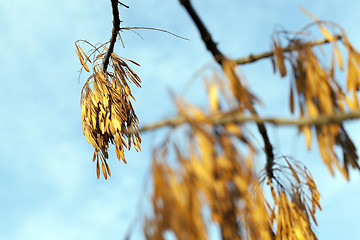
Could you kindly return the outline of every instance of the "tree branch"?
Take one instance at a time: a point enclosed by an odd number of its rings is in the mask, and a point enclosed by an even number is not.
[[[254,62],[262,59],[274,56],[274,51],[268,51],[270,52],[266,52],[258,54],[252,55],[254,54],[249,55],[248,57],[240,58],[236,60],[235,60],[238,65],[241,65]],[[324,40],[309,42],[303,43],[305,44],[309,44],[311,47],[329,43],[332,42],[324,38]],[[285,52],[290,52],[295,50],[295,46],[294,45],[290,45],[282,49],[282,51]],[[335,35],[332,41],[337,41],[342,39],[342,36],[340,35]]]
[[[190,0],[180,0],[180,2],[185,8],[200,32],[201,37],[207,48],[212,54],[215,60],[223,67],[223,62],[226,58],[224,54],[218,49],[216,44],[213,40],[209,32],[192,6]],[[273,148],[268,136],[266,128],[264,123],[257,123],[258,129],[263,139],[264,143],[264,147],[267,159],[266,169],[269,169],[268,173],[268,177],[273,178],[272,169],[274,159]],[[254,115],[257,114],[255,109],[253,106],[250,110]]]
[[[112,9],[113,21],[113,25],[112,34],[110,40],[110,45],[107,52],[105,57],[103,61],[103,71],[106,72],[109,62],[112,52],[113,54],[115,44],[117,39],[117,36],[120,30],[120,21],[121,23],[119,16],[118,4],[119,4],[118,0],[111,0]]]
[[[222,65],[222,61],[225,57],[224,56],[219,50],[217,47],[217,45],[213,40],[210,34],[198,15],[192,6],[190,0],[180,0],[180,2],[184,7],[187,11],[190,16],[197,27],[200,33],[201,37],[207,48],[212,54],[215,60],[216,61],[221,65]]]
[[[268,123],[277,126],[312,126],[319,127],[325,125],[334,124],[338,124],[344,121],[349,120],[354,120],[360,118],[360,110],[346,113],[342,113],[331,115],[321,115],[315,118],[310,118],[302,117],[297,119],[287,118],[264,117],[260,117],[257,115],[245,115],[239,112],[209,116],[207,122],[214,124],[225,125],[231,123],[240,123],[253,122],[259,124],[263,124]],[[187,123],[186,117],[181,116],[176,117],[167,119],[157,122],[153,124],[149,124],[142,127],[137,130],[133,129],[129,129],[128,134],[132,134],[138,132],[145,132],[157,129],[164,127],[173,127],[181,125]]]

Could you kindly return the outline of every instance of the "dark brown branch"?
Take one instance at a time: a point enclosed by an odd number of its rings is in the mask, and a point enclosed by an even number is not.
[[[113,54],[115,44],[117,39],[118,34],[120,30],[120,20],[118,6],[119,3],[118,0],[111,0],[112,9],[113,21],[113,25],[112,34],[110,40],[110,45],[107,52],[105,57],[103,61],[103,71],[105,72],[108,70],[107,69],[112,52]]]
[[[348,120],[354,120],[360,118],[360,111],[354,111],[352,112],[335,114],[333,115],[321,115],[315,118],[310,118],[302,117],[297,119],[285,118],[264,117],[260,117],[257,115],[253,115],[247,116],[241,113],[220,114],[213,116],[209,116],[207,122],[215,124],[225,125],[231,123],[240,123],[253,122],[258,124],[260,123],[264,124],[266,123],[278,126],[312,126],[319,127],[325,125],[334,124],[338,124]],[[145,132],[157,129],[164,127],[172,127],[180,125],[187,123],[186,117],[181,116],[176,117],[167,119],[157,122],[153,124],[149,124],[142,127],[138,130],[133,129],[128,131],[129,135],[138,132]]]
[[[216,44],[213,40],[209,32],[192,6],[190,0],[180,0],[180,2],[185,8],[197,27],[200,33],[201,37],[207,48],[212,54],[215,60],[222,66],[223,60],[226,59],[223,53],[218,49]],[[273,178],[272,171],[273,161],[274,159],[273,148],[268,136],[266,128],[264,123],[257,123],[258,129],[263,139],[265,148],[264,148],[267,158],[267,169],[272,170],[268,172],[268,177]],[[253,108],[249,110],[253,113],[251,114],[256,114],[256,110],[252,107]]]
[[[267,58],[274,56],[274,51],[268,51],[270,52],[266,52],[259,54],[252,55],[254,54],[252,54],[247,57],[236,59],[238,60],[235,60],[238,65],[241,65],[254,62],[262,59]],[[326,39],[325,39],[319,41],[309,42],[303,43],[305,44],[309,44],[311,47],[329,43],[332,42]],[[290,52],[295,50],[295,46],[294,45],[290,45],[282,49],[282,51],[285,52]],[[337,41],[342,39],[341,35],[337,35],[331,40],[333,41]]]
[[[129,6],[124,4],[125,3],[123,3],[119,1],[117,2],[122,6],[126,8],[129,8]]]
[[[212,54],[215,60],[216,61],[221,65],[222,60],[226,57],[221,53],[217,47],[217,45],[213,40],[210,34],[198,15],[195,11],[191,4],[190,0],[180,0],[180,2],[184,7],[187,11],[190,16],[197,27],[200,33],[201,37],[207,48]]]

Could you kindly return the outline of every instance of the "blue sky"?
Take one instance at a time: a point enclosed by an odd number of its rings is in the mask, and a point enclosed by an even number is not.
[[[137,212],[139,194],[143,195],[154,140],[161,141],[161,133],[143,133],[142,153],[126,152],[128,164],[118,163],[113,150],[109,162],[113,176],[106,181],[96,179],[95,166],[91,161],[93,149],[82,134],[80,112],[80,93],[83,81],[79,84],[77,79],[80,66],[75,52],[74,43],[77,39],[86,39],[93,43],[109,41],[112,21],[110,1],[80,0],[46,1],[0,0],[0,81],[2,91],[0,95],[0,190],[0,239],[116,239],[124,237],[130,223]],[[131,32],[123,32],[125,50],[118,44],[116,52],[141,64],[141,68],[133,68],[143,80],[142,88],[132,90],[137,99],[134,106],[142,124],[149,123],[175,114],[168,91],[181,92],[195,72],[205,65],[215,66],[210,55],[205,49],[194,26],[177,0],[125,1],[131,7],[120,11],[123,26],[145,26],[162,28],[191,39],[186,41],[155,31],[139,31],[144,39]],[[221,1],[210,0],[206,1],[193,1],[196,8],[223,52],[230,57],[238,57],[269,50],[271,42],[270,38],[276,25],[291,30],[298,30],[311,20],[297,8],[302,6],[320,18],[336,22],[343,26],[354,46],[360,49],[360,33],[358,29],[360,2],[354,0],[346,1],[325,0],[311,1],[262,0],[254,1],[241,1],[235,0]],[[302,137],[298,138],[293,128],[271,128],[270,135],[279,153],[292,155],[310,166],[320,191],[323,210],[318,216],[319,226],[316,230],[320,239],[360,239],[356,224],[360,219],[359,195],[360,181],[359,172],[353,172],[349,183],[337,174],[336,178],[331,177],[316,152],[308,154],[304,150]],[[264,100],[265,108],[260,111],[269,116],[286,115],[289,106],[282,104],[288,95],[288,80],[272,75],[270,60],[240,68],[250,86]],[[360,149],[360,140],[356,133],[360,130],[359,122],[350,122],[347,126],[356,145]],[[187,94],[193,102],[204,102],[195,94],[202,81],[198,80]],[[137,226],[133,239],[142,239],[141,227]]]

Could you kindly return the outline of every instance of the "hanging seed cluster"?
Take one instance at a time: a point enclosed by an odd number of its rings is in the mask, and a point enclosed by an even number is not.
[[[94,147],[93,162],[96,160],[96,166],[97,178],[100,178],[100,162],[102,172],[105,178],[111,175],[110,169],[107,162],[109,155],[108,151],[110,143],[115,145],[116,154],[119,161],[121,160],[126,163],[124,152],[126,148],[130,149],[132,144],[137,151],[141,150],[140,144],[141,138],[138,128],[139,121],[135,113],[131,100],[136,100],[132,94],[128,83],[131,82],[140,87],[141,80],[135,72],[130,68],[126,62],[130,62],[138,66],[140,65],[133,61],[119,57],[114,53],[111,54],[110,63],[106,71],[103,70],[102,62],[106,54],[107,48],[103,46],[94,49],[89,57],[76,42],[76,52],[83,67],[86,71],[91,72],[86,64],[92,64],[92,74],[85,83],[81,95],[81,112],[83,132],[86,137],[88,142]],[[136,132],[129,135],[129,131]]]
[[[260,176],[256,174],[252,143],[245,130],[245,125],[234,122],[219,124],[211,120],[219,117],[231,120],[234,112],[255,112],[253,105],[258,100],[246,87],[237,74],[235,60],[223,59],[221,76],[215,73],[213,81],[205,81],[209,98],[209,109],[199,108],[188,103],[182,98],[176,101],[179,115],[186,120],[188,130],[184,135],[187,146],[181,146],[178,136],[172,141],[170,131],[161,147],[154,149],[153,166],[153,191],[152,200],[154,215],[146,219],[144,230],[147,239],[162,239],[166,233],[172,232],[177,239],[207,239],[209,234],[207,227],[208,222],[216,223],[221,228],[222,239],[267,239],[271,240],[292,239],[317,239],[315,228],[317,224],[316,213],[321,209],[319,192],[310,171],[301,163],[287,156],[275,157],[270,168],[266,165]],[[344,62],[335,40],[339,40],[325,28],[325,23],[316,21],[314,25],[318,25],[326,40],[332,43],[332,55],[330,64],[323,64],[318,56],[318,44],[308,43],[301,39],[303,33],[291,38],[288,32],[282,32],[274,42],[273,60],[274,70],[279,72],[282,77],[291,75],[290,97],[289,102],[291,114],[298,112],[301,117],[315,119],[320,117],[344,113],[349,110],[359,110],[357,95],[360,85],[360,54],[351,46],[344,33],[340,38],[348,55],[348,63]],[[360,169],[355,146],[341,123],[331,123],[323,125],[299,126],[299,131],[304,132],[308,149],[315,134],[320,154],[332,174],[336,167],[348,179],[350,167]],[[347,65],[347,78],[341,83],[337,78],[336,69],[344,70]],[[280,38],[281,34],[285,34],[284,39],[289,40],[288,47],[282,48]],[[245,158],[242,153],[242,149],[247,149],[250,154]],[[205,208],[208,216],[203,215]]]
[[[317,239],[317,238],[313,230],[317,222],[315,214],[319,210],[321,210],[320,201],[320,195],[314,180],[308,169],[302,164],[294,159],[283,156],[282,158],[276,159],[274,166],[274,177],[271,182],[265,172],[260,180],[261,184],[267,183],[271,191],[271,199],[263,199],[269,213],[269,221],[273,232],[277,234],[273,239]],[[282,159],[286,164],[281,163]]]
[[[154,217],[147,218],[145,224],[145,234],[148,239],[160,239],[164,232],[171,230],[178,239],[208,239],[206,224],[207,219],[203,218],[203,209],[208,209],[212,222],[217,224],[221,227],[224,239],[317,239],[313,229],[317,223],[315,215],[321,208],[319,201],[320,196],[315,183],[311,174],[301,163],[291,158],[284,157],[274,160],[272,178],[268,176],[266,168],[261,172],[260,179],[255,170],[254,154],[255,150],[244,129],[242,124],[230,123],[219,126],[210,121],[211,115],[226,114],[222,109],[251,109],[251,102],[242,101],[242,96],[235,95],[247,93],[248,97],[254,96],[241,83],[239,78],[235,73],[235,66],[229,61],[225,61],[224,73],[227,77],[223,79],[216,73],[212,81],[206,81],[209,105],[207,110],[199,108],[181,99],[177,102],[178,113],[185,118],[189,127],[186,137],[187,147],[182,147],[178,138],[174,139],[166,138],[163,144],[154,150],[153,163],[153,201]],[[240,144],[249,150],[248,156],[244,156],[241,152]],[[270,188],[271,194],[266,196],[263,188]],[[177,165],[169,160],[170,156],[175,156]],[[224,91],[223,85],[228,85],[230,91]],[[238,229],[244,230],[239,233]]]
[[[331,115],[344,113],[348,110],[360,110],[356,93],[359,89],[360,83],[360,54],[356,52],[347,39],[342,29],[327,22],[316,22],[319,27],[321,32],[327,41],[332,42],[332,52],[330,64],[325,64],[316,56],[316,49],[308,43],[304,43],[296,37],[290,41],[294,49],[290,54],[286,54],[281,49],[279,34],[274,44],[275,61],[273,61],[274,69],[279,71],[282,77],[286,76],[289,71],[286,68],[286,60],[291,67],[292,73],[290,92],[290,110],[293,114],[297,105],[300,111],[300,116],[305,117],[316,118],[323,115]],[[304,133],[306,140],[307,148],[311,149],[313,137],[313,133],[315,133],[321,155],[325,164],[326,164],[333,175],[335,166],[348,180],[349,176],[349,167],[360,169],[356,148],[342,124],[330,124],[328,125],[314,127],[308,126],[300,126],[298,130]],[[348,54],[347,71],[346,88],[342,87],[340,81],[336,80],[337,74],[335,73],[337,61],[337,66],[340,70],[344,69],[343,59],[338,46],[335,40],[335,36],[326,28],[326,24],[336,29],[337,28],[342,32],[341,41]],[[338,154],[337,147],[341,148],[343,165]],[[289,40],[289,35],[285,37]]]

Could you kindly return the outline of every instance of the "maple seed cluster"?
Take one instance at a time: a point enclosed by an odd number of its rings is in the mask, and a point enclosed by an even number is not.
[[[92,52],[89,57],[76,42],[76,51],[83,68],[90,73],[87,63],[92,64],[92,74],[85,83],[81,95],[81,112],[83,133],[94,148],[93,161],[97,161],[96,166],[97,178],[100,178],[100,161],[103,175],[107,180],[107,175],[112,176],[107,161],[109,157],[108,149],[110,143],[115,144],[116,153],[118,160],[122,160],[126,163],[124,152],[125,147],[130,149],[132,143],[137,151],[140,151],[141,136],[137,130],[139,122],[132,105],[130,99],[136,100],[131,92],[128,82],[132,82],[138,87],[140,87],[141,80],[135,72],[127,65],[127,61],[139,66],[136,62],[123,58],[119,57],[114,53],[111,54],[108,70],[104,71],[103,66],[97,62],[102,62],[106,54],[107,48],[103,45]],[[133,134],[128,133],[130,129],[135,130]],[[89,59],[93,55],[93,62]]]

